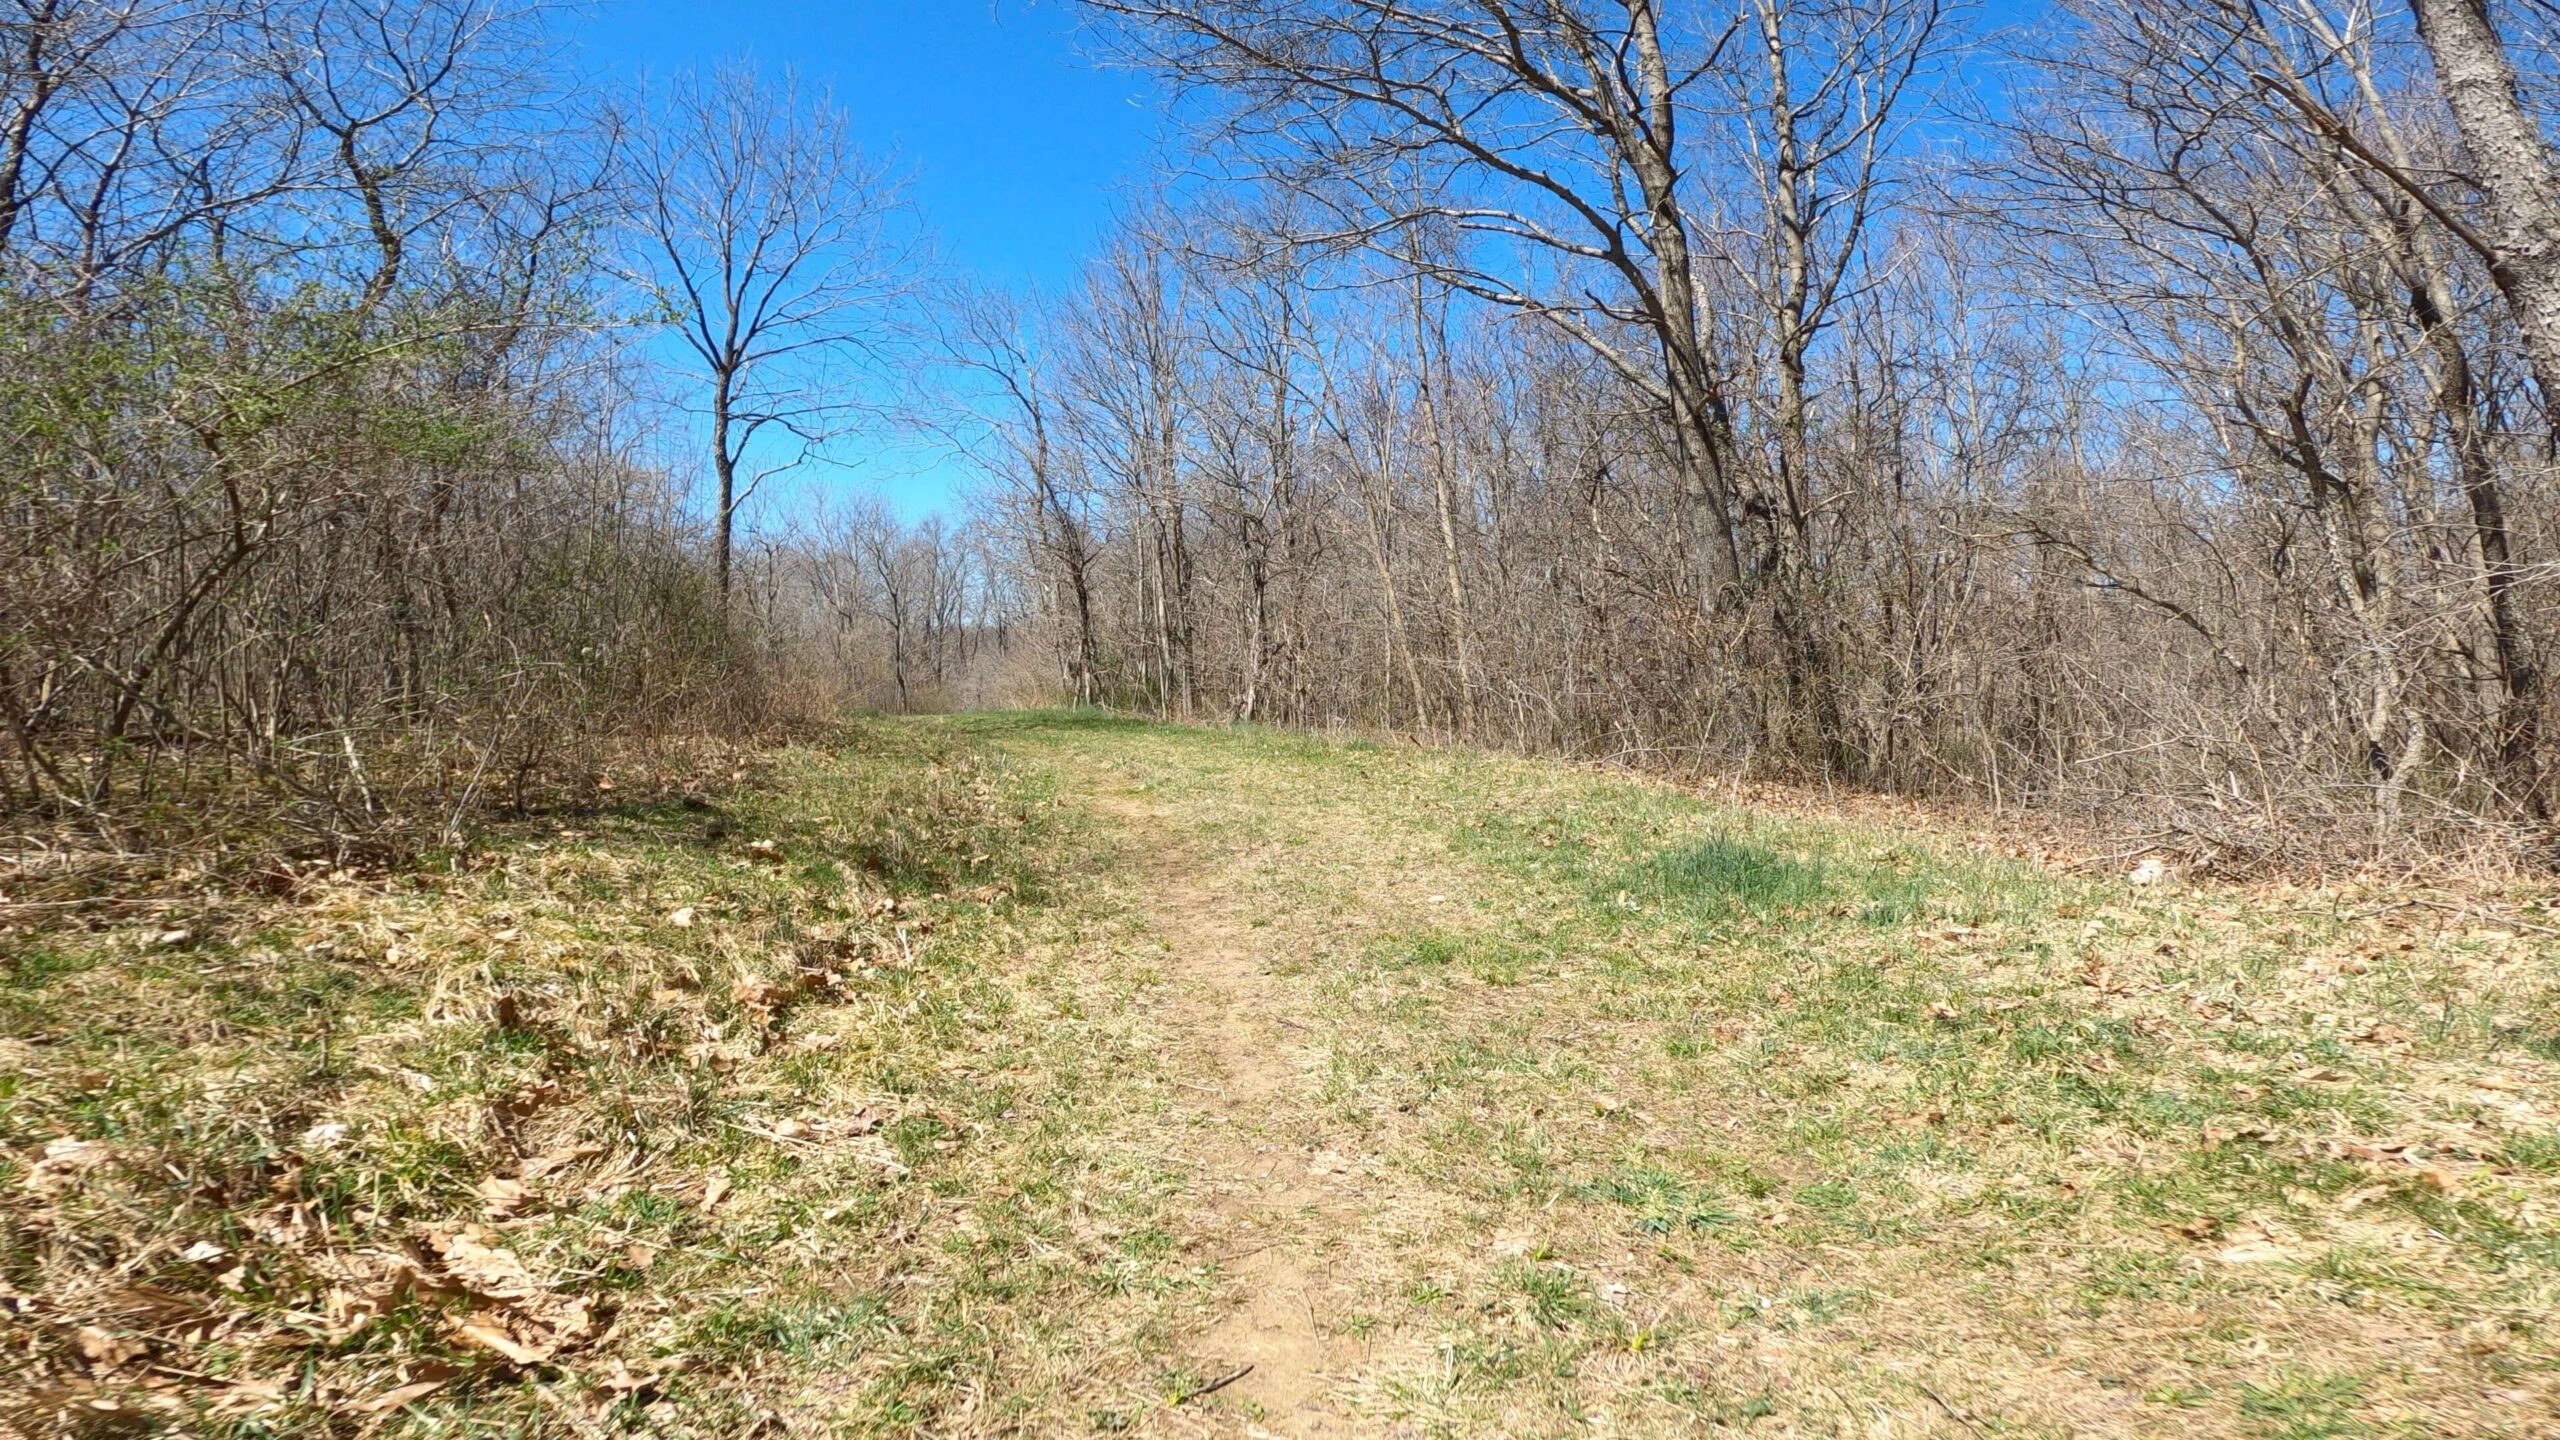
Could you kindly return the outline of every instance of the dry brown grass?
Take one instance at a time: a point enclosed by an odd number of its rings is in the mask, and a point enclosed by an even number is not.
[[[709,802],[651,804],[493,835],[432,872],[300,877],[287,897],[196,891],[182,911],[86,910],[12,935],[0,1104],[1,1427],[28,1435],[177,1427],[194,1434],[728,1432],[770,1420],[869,1431],[1074,1379],[1054,1337],[1025,1340],[1002,1363],[982,1354],[1017,1324],[1041,1332],[1058,1297],[1114,1254],[1074,1213],[1131,1183],[1076,1116],[1127,1044],[1106,1021],[1023,1037],[1017,1005],[1067,1002],[1075,983],[1026,977],[1023,887],[1037,887],[1049,836],[1040,801],[960,750],[881,730],[837,750],[776,753],[767,782]],[[1059,1177],[1090,1170],[1096,1195],[1066,1196]],[[979,1338],[940,1330],[965,1314]]]

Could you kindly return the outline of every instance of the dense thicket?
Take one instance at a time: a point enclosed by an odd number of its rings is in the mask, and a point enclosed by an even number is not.
[[[18,0],[0,20],[0,562],[1,803],[31,825],[68,825],[123,844],[238,827],[332,847],[448,826],[473,802],[594,775],[598,745],[614,737],[727,722],[756,692],[668,475],[630,460],[623,356],[601,295],[616,197],[612,148],[545,79],[539,18],[467,0]]]
[[[1749,0],[1694,8],[1555,0],[1101,0],[1121,44],[1176,85],[1223,180],[1145,212],[1067,296],[966,308],[948,332],[983,419],[991,504],[1066,694],[1182,715],[1389,726],[1566,753],[1764,770],[2017,803],[2098,808],[2234,850],[2547,842],[2557,750],[2548,660],[2560,638],[2560,486],[2532,334],[2558,242],[2512,212],[2554,192],[2540,13],[2522,5],[2216,0],[2056,9],[2021,38],[1966,33],[1930,0]]]

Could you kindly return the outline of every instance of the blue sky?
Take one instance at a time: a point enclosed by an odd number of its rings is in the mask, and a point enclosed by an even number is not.
[[[1118,195],[1151,174],[1162,124],[1145,77],[1097,64],[1079,34],[1077,8],[1063,0],[722,0],[595,0],[563,23],[570,61],[602,87],[621,88],[639,77],[745,57],[768,69],[795,66],[805,82],[826,85],[855,119],[867,145],[907,175],[920,217],[946,261],[993,284],[1066,284],[1107,223]],[[918,444],[877,437],[850,448],[862,461],[851,475],[817,481],[880,493],[908,516],[948,507],[964,472]]]
[[[987,283],[1064,288],[1103,231],[1120,199],[1154,175],[1167,128],[1146,77],[1095,60],[1073,0],[592,0],[563,14],[570,62],[602,89],[626,91],[639,77],[745,58],[767,69],[794,66],[805,82],[824,85],[854,117],[866,143],[907,177],[922,222],[946,263]],[[803,473],[800,485],[879,494],[907,517],[952,510],[969,472],[932,445],[882,430],[841,447],[850,467]],[[2047,12],[2036,0],[1983,0],[1958,7],[1962,22],[1976,28],[2036,22]]]

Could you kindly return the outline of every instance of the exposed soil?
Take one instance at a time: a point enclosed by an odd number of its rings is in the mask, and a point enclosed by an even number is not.
[[[1351,1433],[1351,1416],[1339,1399],[1343,1372],[1361,1357],[1333,1331],[1341,1313],[1340,1240],[1361,1228],[1343,1144],[1331,1144],[1314,1102],[1316,1054],[1288,983],[1271,973],[1271,960],[1294,936],[1285,927],[1252,927],[1234,869],[1167,834],[1165,816],[1138,797],[1104,796],[1097,806],[1134,831],[1133,857],[1148,922],[1167,948],[1164,1022],[1195,1062],[1183,1096],[1196,1115],[1185,1159],[1196,1168],[1208,1257],[1231,1279],[1237,1306],[1191,1345],[1204,1378],[1226,1402],[1217,1412],[1262,1412],[1249,1429],[1295,1438]]]

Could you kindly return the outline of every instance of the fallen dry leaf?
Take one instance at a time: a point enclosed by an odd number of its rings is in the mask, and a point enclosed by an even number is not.
[[[483,1180],[477,1187],[484,1213],[493,1219],[509,1219],[522,1212],[532,1202],[532,1191],[519,1180],[493,1176]]]
[[[134,1337],[118,1335],[98,1326],[81,1326],[74,1336],[74,1347],[95,1373],[111,1371],[140,1358],[148,1352],[148,1343]]]
[[[604,1154],[604,1147],[599,1144],[584,1142],[558,1148],[524,1162],[519,1168],[520,1175],[528,1180],[541,1178],[564,1169],[580,1161]]]
[[[489,1298],[519,1299],[541,1294],[543,1286],[515,1254],[492,1243],[497,1237],[475,1223],[450,1232],[430,1232],[427,1243],[441,1259],[443,1271],[460,1287]]]
[[[229,1414],[253,1413],[280,1403],[289,1393],[292,1382],[279,1377],[230,1381],[213,1403],[218,1412]]]
[[[526,1344],[508,1331],[499,1317],[477,1314],[454,1329],[455,1340],[498,1355],[517,1366],[527,1366],[542,1363],[550,1358],[553,1352],[549,1347]]]
[[[2224,1264],[2241,1265],[2267,1263],[2292,1258],[2294,1251],[2279,1237],[2261,1225],[2249,1224],[2232,1228],[2227,1237],[2233,1242],[2218,1253],[2217,1258]]]
[[[398,1409],[433,1395],[465,1372],[459,1367],[438,1363],[429,1363],[414,1369],[412,1379],[362,1404],[359,1409],[376,1413]]]
[[[112,1162],[116,1157],[114,1150],[104,1142],[79,1140],[63,1137],[47,1142],[39,1158],[29,1169],[22,1182],[25,1190],[41,1199],[57,1198],[77,1189],[86,1174]]]

